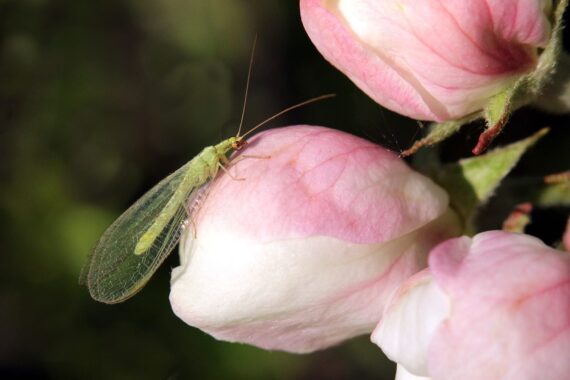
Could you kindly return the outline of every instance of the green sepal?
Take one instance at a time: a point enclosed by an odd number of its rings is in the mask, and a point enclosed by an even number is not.
[[[490,198],[503,179],[516,164],[524,153],[543,136],[549,131],[545,128],[528,138],[492,151],[480,156],[468,158],[455,163],[443,166],[439,174],[435,179],[440,185],[446,189],[450,196],[450,204],[460,216],[464,223],[465,233],[470,234],[474,233],[473,221],[478,208]]]
[[[505,231],[519,233],[524,233],[526,228],[531,222],[531,214],[533,207],[532,203],[528,202],[519,204],[513,209],[509,215],[503,222],[502,229]]]
[[[487,124],[489,128],[491,128],[499,123],[506,118],[505,117],[508,112],[513,96],[516,91],[517,84],[511,88],[509,88],[492,97],[487,105],[484,110],[484,117]]]
[[[544,207],[555,207],[557,206],[570,207],[570,182],[560,182],[562,183],[549,184],[545,184],[535,191],[532,198],[535,204]]]
[[[461,127],[466,124],[481,117],[479,113],[457,120],[453,120],[439,123],[431,123],[428,128],[428,132],[426,136],[414,142],[412,146],[400,154],[403,158],[412,155],[424,146],[432,146],[450,137],[460,130]]]
[[[509,203],[514,203],[529,202],[538,207],[570,207],[570,182],[551,183],[553,184],[545,183],[542,177],[538,178],[530,178],[521,178],[506,180],[500,192],[501,199],[507,199]]]

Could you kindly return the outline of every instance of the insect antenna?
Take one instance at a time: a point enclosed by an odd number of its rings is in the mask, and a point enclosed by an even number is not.
[[[251,52],[245,91],[240,121],[236,138],[240,139],[246,136],[255,130],[261,127],[270,121],[292,110],[314,102],[333,97],[336,95],[334,94],[327,94],[312,98],[291,106],[285,109],[270,117],[258,124],[253,127],[242,135],[240,135],[242,129],[247,103],[249,88],[250,84],[253,65],[256,46],[257,42],[257,35],[256,33],[254,40]]]
[[[247,102],[249,88],[252,70],[254,59],[255,50],[257,41],[257,33],[254,38],[253,46],[252,47],[249,65],[247,78],[244,98],[242,110],[241,117],[237,134],[238,137],[240,135],[244,119]]]
[[[308,104],[336,96],[336,94],[326,94],[317,97],[311,98],[300,103],[291,106],[277,113],[251,128],[247,132],[240,136],[238,132],[237,138],[242,138],[248,135],[257,129],[261,127],[270,121],[275,119],[280,116],[290,111]]]

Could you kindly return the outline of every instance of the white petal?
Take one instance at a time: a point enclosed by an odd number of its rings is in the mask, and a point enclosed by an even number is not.
[[[428,375],[427,362],[427,353],[433,333],[448,315],[450,310],[449,298],[440,290],[432,279],[429,271],[425,270],[409,279],[394,295],[384,312],[383,318],[371,337],[372,341],[378,345],[390,359],[404,366],[406,370],[416,375]]]
[[[291,239],[265,243],[242,240],[237,236],[220,238],[219,236],[202,234],[197,240],[190,240],[181,246],[181,266],[172,271],[170,301],[176,315],[190,325],[197,327],[219,339],[249,343],[267,349],[277,349],[296,352],[309,352],[329,346],[351,337],[371,332],[381,316],[386,301],[395,288],[424,265],[422,258],[427,247],[421,240],[433,238],[421,229],[401,238],[382,244],[355,244],[328,237],[317,236],[303,239]]]
[[[407,371],[402,365],[398,364],[396,373],[395,380],[431,380],[431,377],[417,376]]]

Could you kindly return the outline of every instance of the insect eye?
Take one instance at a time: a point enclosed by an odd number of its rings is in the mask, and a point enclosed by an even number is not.
[[[247,141],[245,140],[239,140],[234,142],[233,147],[236,150],[240,150],[246,147],[247,145]]]

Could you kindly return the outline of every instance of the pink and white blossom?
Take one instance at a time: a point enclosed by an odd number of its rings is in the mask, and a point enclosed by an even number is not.
[[[552,0],[424,0],[420,1],[406,0],[300,0],[302,21],[309,36],[324,57],[347,76],[369,96],[384,107],[416,119],[442,121],[461,118],[483,109],[492,97],[514,83],[521,75],[534,70],[537,63],[538,49],[546,45],[550,38]]]
[[[457,233],[457,220],[448,207],[448,194],[429,179],[412,170],[393,153],[368,141],[342,132],[321,127],[297,126],[269,130],[252,137],[242,155],[267,156],[271,158],[246,158],[229,167],[231,175],[220,175],[211,185],[193,223],[195,228],[188,229],[180,251],[181,265],[172,271],[170,301],[175,314],[188,324],[197,327],[219,339],[248,343],[267,349],[308,352],[331,346],[351,337],[371,332],[381,316],[385,300],[397,286],[412,274],[426,266],[426,254],[433,245]]]
[[[398,371],[401,379],[430,378],[434,380],[470,379],[533,380],[567,380],[570,369],[570,256],[566,253],[550,248],[534,237],[500,231],[480,233],[473,238],[462,237],[449,240],[437,246],[429,255],[429,268],[410,278],[395,294],[385,311],[384,317],[372,335],[372,339],[393,360],[399,363]]]

